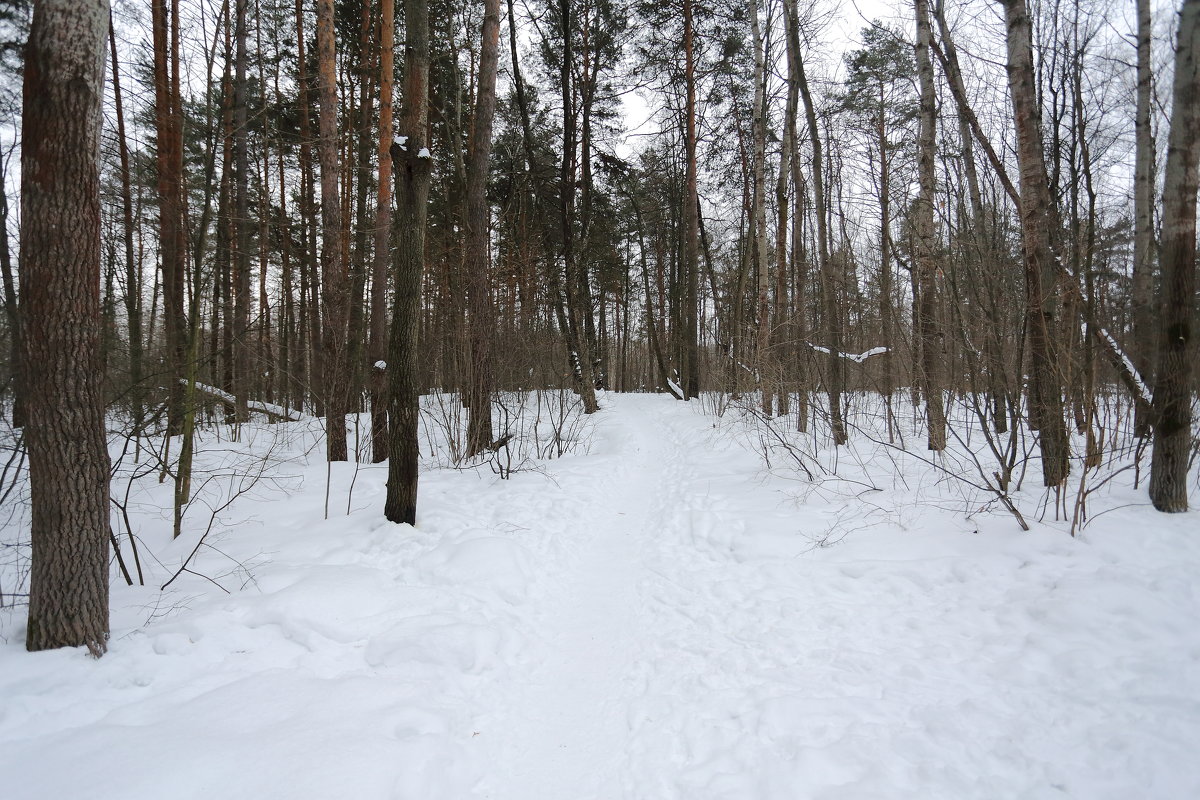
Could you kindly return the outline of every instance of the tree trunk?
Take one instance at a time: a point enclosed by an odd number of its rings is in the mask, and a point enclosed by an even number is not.
[[[490,214],[486,192],[492,143],[492,130],[496,104],[496,79],[498,60],[499,18],[499,0],[485,0],[481,48],[470,149],[466,166],[466,242],[465,265],[469,305],[469,334],[470,352],[468,394],[469,415],[466,454],[470,458],[488,447],[493,441],[491,413],[492,369],[490,347],[494,332],[494,311],[489,294],[489,228]]]
[[[842,394],[845,385],[844,360],[841,356],[842,346],[842,331],[836,287],[837,281],[830,262],[826,202],[824,183],[821,139],[814,106],[808,84],[802,57],[798,52],[796,60],[796,76],[805,109],[813,158],[811,170],[817,228],[818,269],[821,279],[828,354],[827,390],[829,401],[829,412],[832,438],[836,445],[846,444],[847,436],[842,411]]]
[[[946,422],[943,401],[942,348],[937,299],[936,277],[938,269],[936,255],[937,241],[934,218],[936,135],[936,114],[933,69],[929,51],[932,37],[927,0],[915,0],[917,37],[916,60],[920,89],[918,152],[919,193],[914,208],[917,250],[915,279],[920,283],[919,302],[917,315],[921,348],[922,387],[926,406],[927,446],[930,451],[940,452],[946,448]]]
[[[585,335],[584,302],[583,295],[587,281],[580,279],[574,244],[575,194],[576,123],[574,111],[572,81],[573,60],[571,0],[560,0],[560,16],[563,51],[561,58],[560,78],[563,106],[563,145],[560,175],[560,222],[563,240],[562,244],[565,299],[567,322],[566,334],[573,343],[573,371],[585,412],[590,414],[598,410],[591,352]]]
[[[250,268],[249,169],[247,138],[247,47],[246,0],[235,0],[234,42],[235,46],[232,118],[233,182],[233,312],[233,383],[232,392],[235,397],[235,419],[239,424],[249,421],[248,398],[250,387],[250,348],[249,335],[250,313]]]
[[[1182,512],[1188,509],[1187,492],[1188,466],[1192,441],[1191,408],[1194,347],[1192,327],[1195,321],[1197,193],[1200,188],[1200,0],[1184,0],[1181,10],[1176,52],[1173,98],[1163,197],[1162,245],[1160,259],[1163,282],[1160,317],[1159,357],[1153,401],[1154,442],[1149,493],[1155,508],[1164,512]]]
[[[1031,24],[1025,0],[1002,0],[1006,16],[1009,84],[1017,137],[1017,153],[1020,170],[1020,207],[1022,227],[1030,353],[1030,418],[1039,430],[1044,486],[1060,486],[1069,472],[1069,444],[1063,419],[1062,390],[1053,347],[1053,337],[1058,329],[1056,322],[1058,265],[1050,243],[1051,201],[1038,110],[1032,48]]]
[[[378,464],[388,458],[387,377],[386,366],[387,346],[387,310],[388,266],[391,254],[391,161],[390,148],[393,142],[393,89],[395,34],[394,0],[381,0],[380,41],[380,99],[376,220],[370,303],[370,334],[369,357],[371,363],[369,384],[371,413],[372,461]]]
[[[764,44],[755,0],[750,0],[748,11],[754,52],[754,104],[752,109],[753,131],[751,206],[750,231],[754,270],[756,277],[756,324],[757,332],[755,360],[762,412],[769,417],[774,411],[769,353],[771,335],[770,312],[770,290],[767,250],[765,179],[765,150],[767,130],[766,79]]]
[[[347,457],[345,385],[348,371],[346,362],[347,280],[341,237],[342,211],[339,198],[337,140],[337,94],[333,0],[317,0],[317,42],[318,82],[317,91],[319,106],[317,147],[321,184],[321,269],[324,316],[322,353],[323,357],[327,452],[328,461],[345,461]]]
[[[685,67],[685,185],[683,203],[683,266],[685,271],[683,312],[684,358],[680,376],[685,399],[697,398],[699,394],[699,306],[698,289],[699,205],[697,169],[697,133],[694,13],[693,0],[683,0]]]
[[[1150,0],[1137,0],[1137,83],[1135,129],[1134,226],[1132,292],[1132,355],[1136,367],[1144,379],[1151,378],[1153,371],[1155,342],[1154,309],[1154,242],[1153,205],[1155,160],[1151,115],[1153,80],[1151,65],[1152,28]],[[1135,396],[1135,427],[1139,435],[1144,436],[1149,432],[1150,410],[1144,401]]]
[[[170,15],[167,10],[167,0],[154,0],[152,10],[154,53],[157,188],[160,214],[159,227],[164,308],[163,312],[168,360],[168,396],[167,415],[169,436],[181,432],[183,417],[183,388],[178,379],[183,375],[186,350],[186,321],[184,314],[185,234],[183,216],[183,165],[181,109],[178,72],[178,46],[179,28],[177,0],[173,0]]]
[[[421,290],[424,266],[427,207],[432,159],[426,148],[429,84],[429,0],[405,0],[405,106],[400,131],[405,144],[393,143],[391,147],[397,206],[393,229],[395,248],[394,292],[388,363],[389,383],[389,467],[385,513],[387,520],[415,525],[418,481],[418,429],[420,396],[418,354]]]
[[[105,651],[108,635],[109,459],[106,442],[100,358],[100,236],[99,157],[108,5],[107,0],[37,0],[25,57],[23,115],[21,269],[24,292],[21,303],[28,420],[26,435],[30,467],[32,564],[26,647],[32,651],[82,644],[98,657]]]

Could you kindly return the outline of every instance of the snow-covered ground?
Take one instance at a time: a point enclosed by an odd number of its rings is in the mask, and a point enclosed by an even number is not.
[[[1066,523],[1040,522],[1035,494],[1018,497],[1033,529],[1024,534],[1004,509],[989,509],[917,460],[854,464],[855,447],[842,449],[843,477],[803,479],[778,464],[766,471],[749,424],[717,418],[661,395],[609,395],[589,428],[572,429],[590,445],[552,460],[521,461],[508,481],[488,469],[432,469],[423,475],[418,529],[386,523],[381,516],[385,468],[339,464],[327,480],[316,420],[255,428],[253,443],[210,443],[202,458],[215,487],[204,503],[218,509],[231,492],[226,476],[269,450],[262,477],[219,514],[191,572],[159,591],[195,546],[212,515],[195,507],[180,540],[170,543],[169,486],[139,478],[129,502],[150,587],[114,585],[111,649],[99,662],[79,650],[26,654],[22,609],[0,610],[0,795],[6,799],[119,798],[646,800],[849,798],[1200,798],[1200,514],[1156,515],[1120,474],[1076,539]]]

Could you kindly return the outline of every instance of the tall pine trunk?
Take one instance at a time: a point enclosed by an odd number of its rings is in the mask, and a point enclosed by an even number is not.
[[[84,645],[97,657],[105,651],[108,637],[109,479],[110,464],[105,432],[101,351],[99,158],[108,5],[107,0],[37,0],[25,55],[21,200],[21,254],[24,375],[28,391],[26,439],[30,468],[32,564],[26,645],[30,651]]]

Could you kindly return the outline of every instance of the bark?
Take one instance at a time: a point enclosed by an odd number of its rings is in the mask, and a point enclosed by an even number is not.
[[[786,44],[789,88],[789,111],[785,123],[788,129],[791,149],[790,164],[793,189],[793,205],[791,229],[790,258],[792,267],[793,301],[795,312],[790,325],[792,339],[795,343],[793,350],[793,363],[797,393],[797,430],[802,433],[807,432],[809,407],[808,382],[809,348],[803,345],[808,336],[807,270],[803,243],[805,186],[799,152],[800,138],[796,120],[800,81],[800,52],[799,25],[795,0],[785,0],[783,5],[786,29]]]
[[[685,272],[683,311],[685,315],[683,327],[684,340],[683,347],[684,362],[681,371],[681,381],[685,399],[699,397],[699,317],[698,286],[699,204],[697,170],[697,132],[694,9],[692,0],[683,0],[685,68],[685,195],[683,201],[683,265]]]
[[[317,150],[321,183],[321,271],[324,318],[322,347],[328,461],[343,461],[347,459],[345,382],[347,377],[346,336],[348,291],[346,269],[341,239],[342,210],[339,198],[337,142],[337,97],[334,18],[333,0],[317,0],[317,43],[318,81],[317,92],[319,105]]]
[[[915,51],[920,90],[918,147],[918,167],[919,191],[914,210],[917,251],[915,279],[920,282],[919,301],[917,316],[919,328],[922,386],[926,406],[927,448],[938,453],[946,447],[946,422],[943,401],[942,343],[938,312],[936,278],[938,268],[936,252],[937,242],[934,220],[936,111],[933,69],[929,51],[932,37],[927,0],[915,0],[917,42]]]
[[[576,123],[574,110],[572,80],[573,61],[571,0],[560,0],[560,17],[563,49],[560,74],[563,108],[563,143],[559,191],[565,300],[567,323],[566,334],[572,342],[573,371],[585,412],[589,414],[598,410],[591,352],[586,337],[584,316],[586,281],[581,279],[574,246],[576,151]]]
[[[1017,135],[1017,153],[1020,170],[1020,199],[1030,360],[1030,418],[1039,431],[1044,486],[1061,486],[1069,472],[1069,447],[1063,415],[1062,391],[1052,339],[1057,330],[1056,315],[1058,295],[1057,280],[1060,269],[1051,246],[1051,199],[1036,97],[1030,16],[1024,0],[1002,0],[1006,18],[1009,86]]]
[[[429,78],[429,12],[427,0],[405,0],[406,39],[405,44],[405,105],[399,133],[406,137],[404,145],[393,142],[391,149],[397,206],[394,224],[394,289],[388,363],[389,383],[389,468],[385,512],[387,520],[415,525],[417,502],[419,396],[418,345],[421,291],[424,267],[427,206],[432,158],[422,151],[427,145]]]
[[[371,362],[369,384],[371,412],[372,462],[379,463],[388,458],[388,426],[386,392],[387,372],[379,364],[386,364],[387,332],[386,304],[388,283],[388,266],[390,257],[391,197],[391,160],[390,149],[393,139],[393,89],[395,34],[394,0],[381,0],[380,41],[380,97],[378,163],[378,177],[374,250],[372,267],[369,358]]]
[[[753,131],[751,206],[751,248],[757,288],[756,294],[757,316],[756,364],[762,412],[771,417],[774,407],[770,379],[769,349],[771,340],[769,274],[766,240],[765,153],[767,116],[766,99],[766,77],[764,43],[755,0],[750,0],[748,11],[754,52],[754,103],[752,111]]]
[[[240,423],[249,421],[248,398],[250,387],[250,350],[249,346],[250,302],[250,264],[249,173],[247,117],[247,46],[246,0],[235,0],[234,44],[235,48],[232,117],[233,193],[233,225],[234,231],[232,259],[233,273],[233,383],[232,392],[235,397],[235,420]]]
[[[101,352],[99,155],[108,6],[107,0],[37,0],[25,56],[21,198],[21,267],[24,289],[21,305],[28,418],[26,434],[30,468],[32,565],[26,646],[30,651],[83,645],[97,656],[105,652],[108,632],[109,458],[107,450],[102,389]]]
[[[1137,77],[1135,133],[1134,226],[1132,292],[1132,352],[1135,366],[1143,378],[1151,378],[1155,344],[1153,271],[1154,257],[1153,195],[1154,191],[1154,148],[1151,123],[1151,105],[1153,86],[1151,67],[1152,24],[1150,0],[1137,0]],[[1135,429],[1143,436],[1149,432],[1150,409],[1137,397]]]
[[[376,132],[374,125],[372,99],[376,92],[374,61],[372,7],[370,0],[363,0],[360,10],[359,60],[358,68],[359,92],[357,107],[357,152],[348,162],[353,165],[355,207],[353,215],[347,214],[344,223],[348,231],[354,229],[354,245],[350,261],[347,307],[346,369],[344,385],[344,407],[354,414],[361,410],[365,355],[369,341],[364,297],[370,252],[370,232],[378,208],[368,211],[372,168],[371,158]],[[345,180],[350,181],[351,172],[348,168]]]
[[[1182,512],[1188,509],[1187,488],[1189,459],[1193,439],[1191,409],[1193,379],[1196,272],[1197,193],[1200,188],[1200,0],[1184,0],[1181,10],[1176,53],[1171,124],[1169,135],[1163,199],[1162,238],[1160,261],[1163,283],[1159,312],[1160,326],[1158,364],[1153,402],[1154,442],[1149,493],[1155,508],[1164,512]]]
[[[184,314],[185,237],[183,203],[182,111],[180,102],[178,59],[178,2],[173,0],[169,15],[166,0],[154,0],[152,8],[154,55],[157,190],[159,202],[159,236],[162,268],[163,312],[168,360],[168,434],[175,435],[181,431],[183,419],[183,387],[174,379],[183,376],[186,350],[186,321]]]
[[[498,60],[499,20],[499,0],[485,0],[481,48],[470,149],[466,166],[466,227],[467,231],[465,263],[469,308],[470,367],[467,404],[469,409],[466,455],[471,457],[489,447],[493,441],[491,413],[492,371],[491,342],[494,336],[494,312],[489,291],[489,229],[490,213],[486,193],[492,144],[492,130],[496,104],[496,80]]]

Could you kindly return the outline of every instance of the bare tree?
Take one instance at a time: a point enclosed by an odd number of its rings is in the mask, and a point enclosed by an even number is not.
[[[486,193],[492,142],[492,129],[495,112],[499,30],[499,0],[485,0],[476,103],[466,170],[466,220],[467,234],[465,266],[470,307],[470,373],[468,391],[469,418],[467,436],[467,456],[474,456],[493,442],[491,411],[492,369],[490,347],[494,335],[493,312],[489,289],[489,210]]]
[[[1154,442],[1149,493],[1156,510],[1167,512],[1187,511],[1187,471],[1192,439],[1191,416],[1196,280],[1197,193],[1200,188],[1200,0],[1184,0],[1181,9],[1176,51],[1173,98],[1163,198],[1163,238],[1160,259],[1163,283],[1160,317],[1159,356],[1154,397]]]
[[[915,205],[916,242],[917,246],[915,280],[919,282],[917,319],[919,327],[922,385],[926,408],[927,448],[933,451],[943,451],[946,446],[946,422],[942,392],[942,345],[938,310],[936,276],[938,270],[936,252],[938,246],[934,222],[936,131],[935,89],[930,47],[932,37],[927,0],[915,0],[917,39],[915,51],[920,90],[918,160],[919,193]]]
[[[1151,101],[1153,89],[1153,78],[1151,68],[1151,39],[1152,29],[1150,0],[1137,0],[1137,83],[1135,129],[1134,242],[1132,289],[1133,353],[1138,371],[1144,377],[1152,375],[1154,344],[1153,303],[1154,227],[1153,223],[1154,153],[1151,123]],[[1137,404],[1137,428],[1141,436],[1148,432],[1150,414],[1143,400]]]
[[[1056,331],[1057,285],[1060,269],[1051,245],[1051,201],[1037,101],[1032,46],[1031,22],[1025,0],[1001,0],[1006,17],[1009,85],[1017,137],[1017,153],[1020,170],[1020,209],[1023,241],[1030,364],[1030,420],[1039,430],[1044,485],[1060,486],[1067,476],[1069,467],[1069,447],[1063,415],[1061,386],[1053,346]]]

